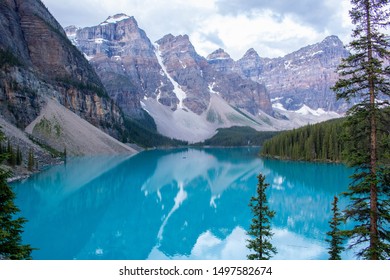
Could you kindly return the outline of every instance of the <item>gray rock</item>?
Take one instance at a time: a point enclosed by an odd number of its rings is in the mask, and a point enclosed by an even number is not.
[[[121,126],[123,121],[120,110],[108,96],[98,76],[81,52],[77,50],[67,38],[65,32],[40,0],[7,0],[0,3],[0,26],[2,33],[0,40],[0,51],[12,59],[0,67],[0,106],[5,117],[20,128],[24,128],[39,115],[44,102],[42,96],[55,98],[63,105],[91,123],[118,137],[119,132],[112,128],[114,124]]]
[[[220,64],[221,56],[225,55],[225,61],[232,64],[233,60],[221,50],[207,60],[197,54],[187,35],[174,36],[169,34],[158,40],[154,46],[147,37],[144,31],[139,28],[135,18],[120,14],[109,18],[99,25],[80,29],[70,26],[65,29],[69,37],[76,45],[90,60],[103,82],[109,94],[129,117],[137,118],[142,107],[142,99],[152,97],[175,112],[180,104],[193,112],[199,115],[206,111],[210,102],[210,89],[218,91],[232,106],[246,110],[251,113],[255,114],[262,110],[270,114],[273,113],[269,97],[263,85],[240,76],[236,73],[231,73],[224,70],[230,66]],[[181,91],[186,95],[181,102],[174,91]]]
[[[347,57],[349,53],[345,48],[343,44],[337,36],[329,36],[319,43],[302,48],[297,51],[280,58],[268,59],[270,58],[262,58],[251,48],[235,65],[235,71],[244,77],[252,79],[250,80],[264,82],[272,99],[278,98],[287,110],[297,110],[304,104],[313,109],[323,108],[326,111],[346,112],[347,104],[341,101],[337,103],[335,94],[330,88],[334,85],[338,78],[336,69],[342,59]]]

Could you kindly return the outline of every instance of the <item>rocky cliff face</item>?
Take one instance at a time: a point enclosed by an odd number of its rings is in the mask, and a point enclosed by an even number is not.
[[[109,18],[97,26],[79,29],[72,27],[66,27],[68,35],[79,49],[83,52],[93,66],[100,77],[110,96],[119,104],[126,115],[137,118],[142,116],[141,100],[145,97],[150,97],[155,98],[158,96],[161,103],[174,109],[178,101],[173,91],[173,86],[163,72],[159,63],[156,57],[154,47],[143,30],[139,29],[136,20],[132,17],[127,16],[123,14],[119,14]]]
[[[87,56],[102,80],[110,95],[121,107],[126,114],[131,117],[136,117],[142,106],[144,99],[151,98],[174,111],[181,107],[198,115],[205,113],[210,105],[211,91],[217,91],[231,105],[255,114],[262,110],[272,115],[270,99],[263,85],[239,76],[236,72],[228,75],[217,69],[206,59],[197,54],[187,35],[175,36],[169,34],[158,40],[154,46],[138,26],[134,18],[122,14],[118,14],[109,18],[98,26],[79,29],[72,26],[66,28],[67,34],[78,48]]]
[[[334,36],[328,37],[321,43],[306,47],[282,58],[270,59],[260,57],[253,48],[248,51],[242,59],[235,61],[222,49],[217,50],[205,58],[197,54],[187,35],[176,36],[169,34],[152,44],[143,30],[139,28],[135,19],[122,13],[109,18],[97,26],[79,29],[73,26],[65,28],[68,36],[90,61],[103,82],[109,94],[129,117],[142,119],[146,111],[153,117],[160,132],[168,136],[191,141],[192,134],[187,132],[186,137],[182,137],[173,130],[189,129],[188,123],[201,122],[209,122],[197,128],[202,135],[209,135],[217,128],[232,125],[251,125],[257,129],[284,129],[298,126],[303,123],[319,121],[337,116],[337,114],[326,114],[327,111],[345,111],[345,104],[336,102],[335,95],[330,89],[337,78],[335,71],[341,59],[348,55],[340,40]]]
[[[98,76],[88,62],[67,38],[65,32],[39,0],[5,0],[0,2],[0,28],[2,32],[0,39],[0,53],[2,58],[0,68],[0,101],[1,113],[6,119],[19,127],[24,128],[36,118],[45,104],[45,98],[50,97],[56,99],[63,105],[91,123],[110,132],[114,135],[118,135],[116,130],[111,128],[115,125],[121,126],[122,118],[120,110],[108,96]]]
[[[336,111],[343,112],[347,109],[347,105],[343,102],[336,102],[335,94],[329,88],[334,85],[338,77],[336,73],[336,69],[342,59],[350,55],[338,37],[334,36],[329,36],[319,43],[305,47],[297,51],[280,58],[270,59],[262,58],[252,49],[247,52],[242,59],[238,60],[234,66],[234,71],[245,77],[250,78],[251,80],[265,83],[268,91],[272,99],[283,106],[286,110],[299,110],[304,104],[314,110],[321,108],[327,111]]]
[[[255,116],[262,112],[272,116],[274,115],[268,92],[264,84],[259,82],[254,81],[238,74],[234,69],[235,62],[224,50],[219,49],[207,57],[208,63],[215,72],[213,79],[214,81],[213,86],[213,90],[221,93],[228,102],[238,108],[243,109]]]
[[[207,61],[202,57],[197,54],[187,35],[181,36],[174,36],[170,34],[157,41],[157,54],[163,68],[170,77],[173,84],[176,85],[178,96],[180,100],[179,106],[184,106],[199,115],[203,113],[208,107],[210,100],[210,93],[207,78],[205,75],[205,71],[207,71]]]

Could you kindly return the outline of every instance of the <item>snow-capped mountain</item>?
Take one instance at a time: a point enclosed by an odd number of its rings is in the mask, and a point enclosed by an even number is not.
[[[337,102],[334,92],[330,89],[335,83],[338,77],[336,69],[340,63],[342,58],[346,58],[349,54],[340,40],[337,36],[330,36],[325,38],[322,42],[304,47],[297,51],[283,57],[272,59],[266,58],[262,58],[252,49],[248,50],[244,57],[236,62],[234,66],[236,71],[241,75],[256,81],[265,83],[268,91],[271,97],[274,101],[274,106],[278,107],[282,106],[288,110],[298,110],[305,105],[313,110],[322,109],[325,111],[345,112],[349,105],[342,101]]]
[[[289,87],[283,92],[284,87],[273,81],[281,82],[286,72],[274,71],[282,63],[286,71],[296,65],[304,68],[305,63],[297,58],[304,55],[286,56],[285,61],[291,60],[290,64],[274,60],[260,58],[252,49],[242,59],[236,62],[226,53],[220,49],[205,58],[197,54],[187,35],[174,36],[170,34],[165,36],[153,44],[143,30],[139,28],[135,18],[123,14],[119,14],[108,18],[97,26],[84,28],[69,27],[65,28],[68,36],[72,41],[84,54],[96,70],[108,92],[128,117],[143,120],[146,111],[154,120],[160,133],[167,136],[192,142],[203,140],[212,136],[218,128],[236,125],[253,127],[258,130],[280,130],[337,117],[337,114],[327,112],[336,108],[325,103],[326,107],[318,102],[314,104],[308,96],[317,96],[315,89],[331,86],[316,78],[317,83],[297,83],[296,89],[303,87],[307,90],[304,99],[300,93],[294,96],[294,79],[287,77],[286,83]],[[330,44],[329,50],[312,47],[311,56],[322,65],[328,58],[316,59],[323,52],[326,57],[330,54],[336,56]],[[326,76],[325,81],[331,80],[322,71],[319,76]],[[288,106],[290,97],[296,106]],[[292,75],[299,80],[297,69]],[[321,96],[330,100],[334,96]],[[330,62],[336,64],[336,58]],[[308,76],[304,74],[302,79]]]

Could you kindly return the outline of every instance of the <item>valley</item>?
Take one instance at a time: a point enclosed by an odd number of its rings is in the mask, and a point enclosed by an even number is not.
[[[304,47],[286,56],[272,59],[260,57],[254,49],[249,49],[241,59],[235,61],[221,47],[204,58],[197,53],[188,35],[166,35],[152,43],[146,33],[139,27],[135,17],[121,14],[110,16],[99,24],[89,27],[70,26],[63,28],[39,0],[6,1],[0,6],[1,12],[0,24],[5,31],[0,40],[1,61],[0,74],[0,100],[2,129],[9,140],[20,144],[25,159],[31,147],[41,168],[62,160],[58,157],[65,149],[68,156],[121,153],[135,154],[142,147],[171,146],[201,143],[215,136],[220,129],[236,127],[249,127],[259,132],[276,132],[341,117],[349,106],[345,103],[336,101],[334,93],[328,88],[336,81],[335,68],[342,59],[348,55],[341,41],[335,36],[331,36],[316,44]],[[44,147],[49,147],[54,154]]]

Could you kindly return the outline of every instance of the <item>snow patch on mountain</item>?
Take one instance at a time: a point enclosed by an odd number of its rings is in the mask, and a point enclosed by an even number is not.
[[[114,24],[127,19],[131,18],[131,17],[125,14],[116,14],[118,15],[110,16],[105,20],[105,21],[100,24],[101,25]]]
[[[314,116],[320,116],[330,114],[334,113],[330,111],[327,112],[322,109],[323,108],[319,108],[316,110],[314,110],[309,107],[305,105],[303,105],[300,109],[295,111],[296,113],[304,115],[308,115],[310,114]]]
[[[271,119],[273,126],[278,130],[289,130],[310,124],[314,124],[332,119],[340,118],[344,116],[335,112],[326,112],[323,114],[314,114],[310,113],[306,114],[302,114],[302,112],[292,111],[285,110],[284,107],[282,110],[274,107],[275,112],[285,117],[287,119]],[[316,113],[316,110],[310,110]]]
[[[89,61],[93,59],[95,57],[93,56],[88,56],[87,54],[83,53],[84,57]]]
[[[187,97],[186,93],[182,90],[180,86],[169,74],[164,63],[163,62],[160,50],[159,51],[159,46],[157,43],[155,46],[156,51],[156,55],[158,62],[162,68],[163,74],[165,74],[171,82],[174,87],[174,92],[179,101],[178,108],[182,108],[180,109],[186,108],[184,104],[183,105],[183,100]]]

